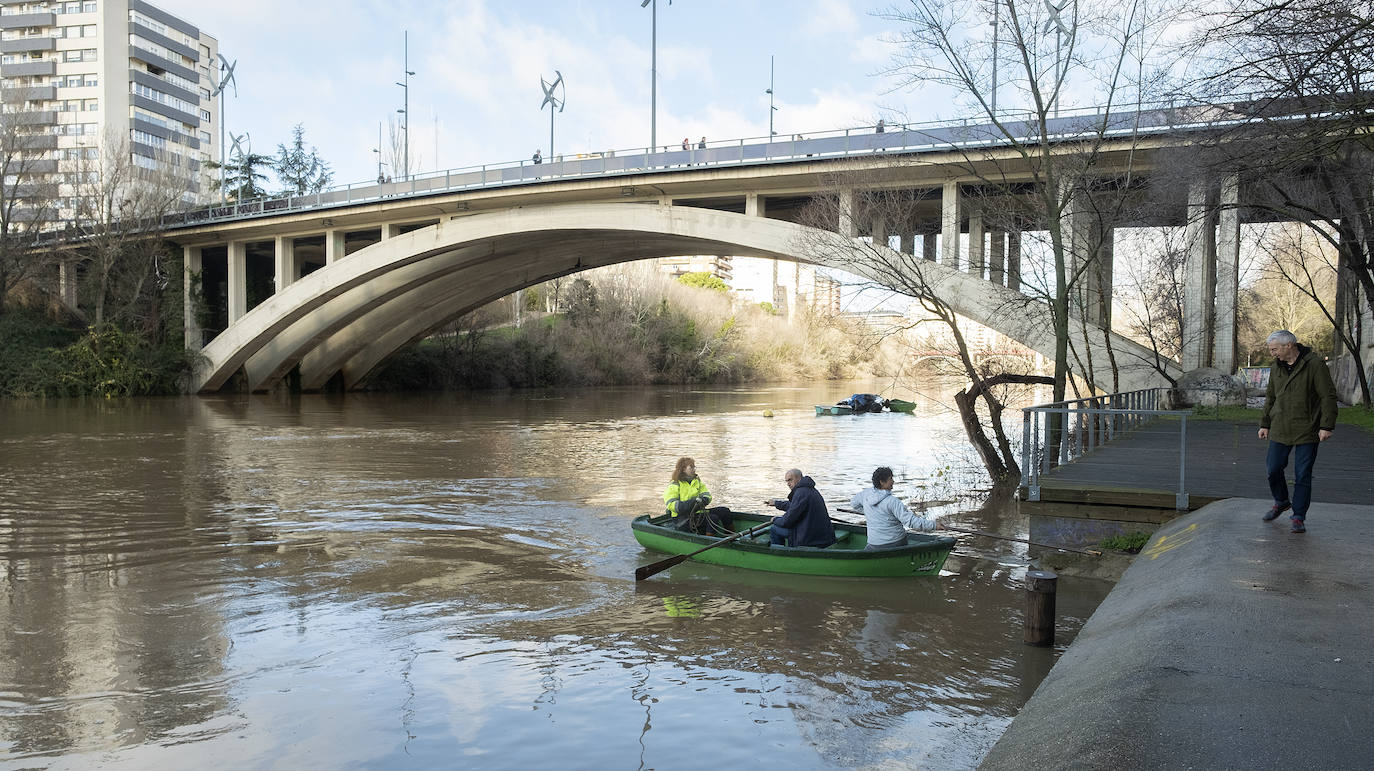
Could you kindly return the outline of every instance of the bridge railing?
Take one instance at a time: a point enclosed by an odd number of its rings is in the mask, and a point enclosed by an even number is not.
[[[538,164],[526,159],[417,174],[401,180],[350,183],[313,194],[272,196],[217,205],[166,215],[164,227],[180,227],[415,196],[536,183],[559,179],[581,179],[682,170],[688,168],[795,162],[878,153],[925,152],[1006,144],[1009,135],[1023,142],[1043,138],[1036,114],[1000,110],[997,126],[983,118],[887,125],[881,134],[874,125],[778,137],[754,137],[708,142],[704,148],[689,142],[687,148],[640,148],[562,155]],[[1222,125],[1247,120],[1250,114],[1227,105],[1175,103],[1171,101],[1131,111],[1116,112],[1097,107],[1066,110],[1048,121],[1046,131],[1050,140],[1100,136],[1129,136]]]
[[[1167,416],[1178,418],[1178,454],[1176,496],[1176,509],[1188,509],[1188,495],[1185,483],[1185,468],[1188,411],[1160,410],[1163,397],[1169,389],[1153,388],[1033,406],[1023,409],[1022,486],[1025,501],[1040,501],[1043,478],[1053,466],[1060,466],[1081,458],[1120,436]]]

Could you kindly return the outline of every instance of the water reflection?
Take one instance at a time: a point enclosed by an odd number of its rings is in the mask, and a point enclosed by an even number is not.
[[[956,418],[894,415],[816,418],[810,407],[868,388],[838,383],[817,388],[617,389],[548,395],[180,399],[0,406],[0,681],[0,753],[23,766],[187,767],[212,755],[247,766],[544,765],[673,766],[686,757],[703,766],[759,757],[801,767],[972,767],[1048,670],[1055,652],[1019,646],[1023,555],[980,542],[959,549],[941,578],[900,581],[781,576],[686,563],[640,586],[630,580],[634,566],[649,558],[630,536],[628,520],[656,506],[676,456],[695,456],[718,501],[742,505],[778,493],[780,470],[800,465],[832,500],[847,499],[879,464],[893,465],[907,484],[933,483],[963,445]],[[1103,595],[1106,586],[1064,581],[1059,595],[1062,647]],[[962,524],[1005,532],[1018,526],[1001,503],[967,515]]]

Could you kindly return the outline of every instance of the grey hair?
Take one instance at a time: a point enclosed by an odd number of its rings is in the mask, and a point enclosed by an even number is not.
[[[1298,341],[1295,335],[1291,331],[1285,330],[1278,330],[1269,335],[1266,342],[1268,344],[1296,344]]]
[[[785,472],[784,477],[790,476],[794,476],[800,480],[804,475],[801,470],[796,468],[792,468]]]

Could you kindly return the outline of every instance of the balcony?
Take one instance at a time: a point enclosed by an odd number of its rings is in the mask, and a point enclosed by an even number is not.
[[[129,49],[130,58],[144,62],[162,70],[173,73],[194,83],[198,83],[200,76],[196,71],[162,57],[134,44],[130,44]]]
[[[20,126],[53,125],[57,123],[57,112],[48,110],[46,111],[27,111],[19,112],[14,114],[14,123]]]
[[[56,149],[58,146],[58,136],[55,134],[20,134],[15,139],[15,147],[20,150],[28,151],[32,151]]]
[[[0,65],[0,77],[43,76],[50,76],[56,74],[56,62],[52,61],[33,62],[6,64]],[[10,17],[0,17],[1,18],[12,18]]]
[[[51,100],[56,99],[56,86],[31,86],[27,87],[5,88],[0,91],[0,99],[9,104],[26,101]]]
[[[22,174],[32,174],[53,173],[58,171],[58,161],[54,159],[34,159],[25,161],[15,161],[13,170]]]
[[[56,50],[55,40],[50,37],[34,37],[0,41],[0,53],[13,53],[39,51],[51,51]]]
[[[29,27],[49,27],[55,25],[56,15],[52,13],[29,13],[31,14],[0,15],[0,29],[11,29]]]

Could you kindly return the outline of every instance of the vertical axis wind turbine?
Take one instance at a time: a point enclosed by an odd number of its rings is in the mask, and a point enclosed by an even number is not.
[[[556,112],[562,112],[566,101],[566,86],[560,71],[555,70],[556,79],[550,83],[541,76],[541,87],[545,96],[540,106],[541,111],[546,104],[550,107],[550,148],[549,159],[551,163],[554,158],[554,117]],[[562,97],[555,96],[555,90],[562,87]]]
[[[233,85],[235,96],[237,96],[237,86],[233,71],[238,61],[230,62],[222,54],[218,54],[220,65],[220,76],[219,81],[211,95],[220,97],[220,109],[219,113],[220,131],[219,151],[221,199],[221,203],[227,202],[227,191],[224,181],[225,166],[228,160],[228,155],[225,143],[225,98],[224,93],[228,85]]]

